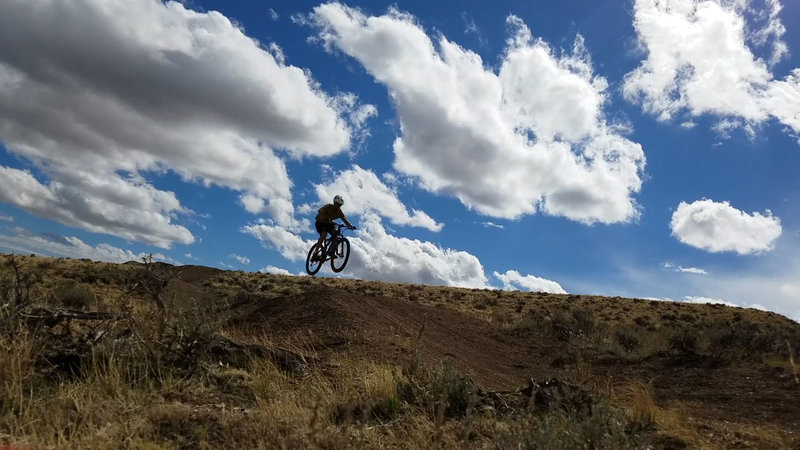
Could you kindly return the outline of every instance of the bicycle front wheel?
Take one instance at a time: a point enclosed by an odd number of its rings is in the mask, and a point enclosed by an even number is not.
[[[349,260],[350,252],[350,245],[348,239],[343,237],[337,240],[335,250],[335,258],[331,259],[331,269],[335,272],[341,272],[344,268]]]
[[[319,248],[319,246],[315,243],[311,248],[308,253],[306,261],[306,270],[309,275],[315,275],[321,268],[325,261],[324,254]]]

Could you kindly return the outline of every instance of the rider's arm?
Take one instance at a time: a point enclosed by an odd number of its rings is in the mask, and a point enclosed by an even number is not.
[[[347,226],[351,228],[355,228],[347,219],[343,213],[341,213],[340,217]]]

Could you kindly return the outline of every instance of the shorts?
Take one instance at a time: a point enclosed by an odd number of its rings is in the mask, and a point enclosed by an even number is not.
[[[316,221],[315,223],[315,227],[318,233],[322,234],[324,232],[330,233],[332,234],[334,228],[332,223],[324,222],[320,221]]]

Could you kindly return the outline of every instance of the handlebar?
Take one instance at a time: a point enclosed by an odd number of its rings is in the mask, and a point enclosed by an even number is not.
[[[344,228],[345,229],[354,230],[357,228],[354,226],[348,226],[344,224],[335,222],[331,222],[335,228],[335,234],[341,234],[341,230]]]

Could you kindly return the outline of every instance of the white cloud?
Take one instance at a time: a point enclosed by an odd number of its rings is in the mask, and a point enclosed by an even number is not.
[[[676,300],[666,297],[640,297],[645,300],[658,301],[664,301],[675,302]]]
[[[771,250],[776,239],[781,235],[782,229],[778,218],[772,216],[768,209],[764,215],[757,212],[749,214],[734,208],[727,202],[720,203],[705,199],[688,204],[682,201],[672,216],[671,225],[672,235],[682,242],[686,244],[712,252],[734,251],[740,254],[749,254]]]
[[[734,303],[729,301],[716,298],[705,297],[699,296],[684,296],[684,302],[691,303],[714,304],[720,304],[732,307],[736,307],[756,309],[764,311],[768,310],[767,308],[759,304],[747,304],[743,305]]]
[[[280,16],[279,15],[273,8],[269,8],[268,11],[270,17],[273,21],[277,21],[278,20]]]
[[[687,267],[679,266],[676,270],[676,271],[684,273],[688,273],[697,274],[707,275],[709,273],[703,269],[692,267]]]
[[[345,200],[343,210],[346,215],[355,214],[361,215],[373,213],[389,219],[393,224],[422,227],[434,231],[440,231],[444,225],[438,223],[424,212],[412,208],[410,212],[398,197],[396,190],[385,185],[371,170],[366,170],[356,165],[351,169],[331,175],[332,181],[327,184],[316,184],[315,188],[320,205],[305,205],[299,208],[299,212],[315,212],[323,204],[330,203],[335,195],[342,195]]]
[[[517,290],[520,288],[533,292],[543,292],[559,294],[566,294],[567,292],[562,288],[560,284],[554,281],[530,275],[523,276],[518,272],[514,270],[509,270],[503,274],[494,271],[494,276],[503,283],[503,288],[507,290]]]
[[[467,252],[441,247],[435,243],[394,236],[387,233],[377,216],[369,214],[362,218],[361,227],[356,238],[351,239],[354,249],[347,270],[359,278],[389,281],[480,288],[488,287],[487,280],[482,265],[477,257]]]
[[[714,298],[698,296],[684,296],[684,302],[691,303],[714,304],[720,304],[732,307],[741,307],[741,306],[731,302],[725,300]]]
[[[239,255],[235,254],[230,254],[229,257],[235,259],[241,264],[246,265],[250,264],[250,259],[244,256]]]
[[[481,225],[487,228],[495,228],[502,229],[506,228],[504,226],[490,221],[485,221],[487,222],[480,222]]]
[[[692,116],[710,114],[741,119],[728,123],[751,128],[773,117],[798,132],[800,128],[800,69],[796,69],[783,80],[775,80],[769,66],[779,61],[789,51],[782,39],[785,30],[779,19],[781,6],[778,0],[766,0],[767,8],[759,10],[751,6],[751,0],[726,1],[712,0],[674,0],[667,2],[652,0],[636,0],[634,8],[634,23],[640,43],[648,56],[640,66],[625,77],[624,94],[629,101],[640,103],[647,112],[657,115],[660,120],[670,120],[686,112]],[[755,56],[754,52],[762,48],[769,53],[766,61]]]
[[[68,174],[44,186],[29,172],[0,166],[0,201],[14,204],[36,215],[50,218],[72,226],[80,227],[93,232],[113,234],[128,239],[168,248],[175,242],[188,244],[195,240],[188,228],[171,223],[174,215],[185,211],[173,193],[159,190],[149,184],[124,179],[116,175],[98,176],[91,173],[84,173],[79,176]]]
[[[288,270],[274,266],[270,265],[267,266],[259,270],[259,272],[264,273],[276,274],[281,275],[291,275],[291,274]]]
[[[488,216],[514,218],[539,211],[587,223],[633,221],[639,213],[632,195],[639,191],[645,159],[641,146],[619,135],[623,127],[608,125],[602,111],[607,99],[605,78],[593,75],[590,59],[579,36],[572,51],[559,55],[541,40],[535,40],[519,18],[508,17],[512,32],[498,72],[485,67],[480,57],[441,36],[435,44],[410,15],[391,9],[387,15],[372,18],[336,2],[319,6],[302,22],[315,24],[327,49],[337,48],[358,60],[376,80],[386,86],[398,112],[402,134],[394,141],[395,169],[416,179],[425,190],[456,197],[468,207]]]
[[[2,214],[0,214],[0,221],[9,222],[13,222],[14,220],[14,218],[13,217]]]
[[[141,261],[148,253],[136,253],[103,243],[96,246],[92,246],[75,237],[45,233],[37,235],[17,226],[14,235],[0,235],[0,246],[13,251],[23,253],[43,254],[49,256],[57,256],[73,258],[86,258],[97,261],[120,263],[130,261]],[[169,257],[159,253],[152,254],[154,260],[166,262],[175,265],[181,265],[181,263]]]
[[[90,0],[75,2],[9,0],[0,2],[0,139],[9,151],[35,164],[49,181],[40,183],[27,176],[25,189],[5,187],[5,200],[33,213],[77,226],[167,247],[173,242],[188,243],[193,241],[188,229],[169,223],[182,209],[173,193],[158,190],[145,180],[149,172],[173,171],[186,182],[227,187],[242,194],[242,204],[251,212],[269,212],[278,222],[292,226],[291,183],[284,163],[272,150],[278,148],[295,157],[333,155],[349,147],[354,125],[347,122],[352,109],[357,122],[370,114],[348,93],[345,103],[324,93],[303,69],[285,64],[219,12],[192,12],[181,3],[156,0]],[[7,167],[0,174],[0,184],[7,185],[26,176]],[[152,234],[142,227],[141,216],[153,220]],[[133,205],[117,189],[137,197]],[[110,212],[108,221],[98,219]]]
[[[668,269],[670,269],[676,272],[685,273],[697,274],[708,275],[708,272],[705,270],[700,268],[690,267],[676,266],[671,263],[664,263],[663,266]]]
[[[304,240],[299,236],[278,226],[265,224],[255,224],[243,227],[241,231],[257,238],[266,248],[276,250],[285,258],[294,261],[304,261],[312,244],[316,242],[316,239]]]
[[[758,47],[763,47],[767,46],[771,47],[769,63],[774,65],[789,53],[788,47],[782,38],[786,31],[780,20],[780,14],[782,10],[782,6],[778,0],[765,0],[766,8],[757,9],[749,6],[748,11],[754,15],[754,27],[748,34],[748,40],[754,45]]]
[[[346,270],[347,274],[358,278],[396,282],[407,282],[476,288],[489,288],[483,268],[478,258],[467,252],[441,247],[434,243],[394,236],[387,233],[377,215],[369,213],[363,216],[360,228],[355,237],[350,237],[351,247],[351,255]],[[282,256],[290,260],[304,263],[309,249],[316,240],[304,240],[299,236],[275,226],[260,224],[245,227],[241,230],[259,239],[266,248],[278,250]],[[326,265],[322,272],[330,272]]]

